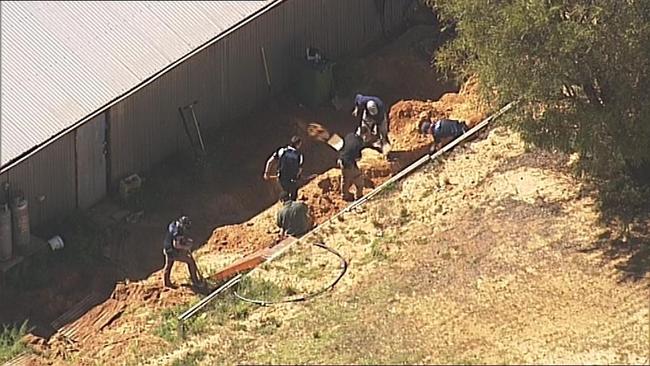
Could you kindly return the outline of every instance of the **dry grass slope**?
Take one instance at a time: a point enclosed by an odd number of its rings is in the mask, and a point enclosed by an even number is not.
[[[617,363],[648,364],[649,337],[648,280],[622,281],[623,275],[597,251],[583,252],[584,248],[592,247],[606,228],[600,226],[593,199],[568,172],[566,156],[527,152],[519,136],[499,127],[485,139],[456,149],[444,162],[435,162],[363,208],[324,229],[320,239],[350,259],[350,271],[333,291],[310,302],[258,308],[242,321],[225,326],[214,339],[206,335],[167,358],[155,360],[163,365],[198,351],[205,352],[199,364],[233,363],[329,363],[350,364],[395,363],[504,363],[571,364]],[[252,274],[253,280],[273,281],[277,287],[300,292],[315,291],[336,276],[340,268],[337,258],[315,247],[304,244]]]

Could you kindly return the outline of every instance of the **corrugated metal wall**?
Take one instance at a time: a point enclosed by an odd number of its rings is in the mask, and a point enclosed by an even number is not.
[[[310,45],[320,48],[329,58],[339,58],[381,38],[384,32],[392,32],[402,24],[412,0],[288,0],[259,17],[191,58],[146,87],[110,109],[109,114],[111,177],[113,183],[134,172],[142,173],[174,152],[188,147],[188,141],[182,126],[178,108],[198,99],[195,110],[202,129],[206,130],[237,119],[250,112],[251,107],[270,98],[262,60],[261,47],[265,49],[272,86],[272,94],[287,88],[292,59],[303,56],[305,48]],[[383,31],[381,17],[383,7]]]
[[[34,227],[51,219],[65,216],[76,208],[76,198],[74,132],[65,135],[30,158],[0,176],[0,182],[8,182],[11,195],[21,190],[24,194],[28,201],[30,225]]]

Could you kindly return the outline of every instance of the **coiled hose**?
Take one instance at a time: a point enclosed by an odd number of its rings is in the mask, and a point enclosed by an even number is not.
[[[268,301],[248,298],[241,295],[235,290],[234,295],[239,299],[243,301],[263,306],[285,303],[300,302],[305,301],[320,295],[327,291],[331,290],[340,280],[344,276],[347,271],[348,263],[342,255],[333,249],[321,243],[315,243],[314,245],[326,250],[340,258],[342,270],[341,272],[333,282],[327,286],[316,292],[292,298],[275,301]]]

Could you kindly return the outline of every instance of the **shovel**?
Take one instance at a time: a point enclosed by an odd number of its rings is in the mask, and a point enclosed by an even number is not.
[[[192,250],[188,251],[188,256],[195,262],[197,274],[199,281],[201,285],[205,285],[206,283],[205,278],[202,273],[200,269],[198,264],[194,258],[193,255]]]
[[[336,134],[332,134],[328,140],[327,139],[327,144],[329,145],[333,148],[338,151],[343,147],[343,140],[340,136]]]

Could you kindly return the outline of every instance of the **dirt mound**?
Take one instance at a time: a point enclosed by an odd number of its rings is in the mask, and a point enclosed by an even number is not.
[[[252,220],[246,223],[226,226],[218,228],[214,231],[207,244],[210,250],[246,252],[253,251],[270,245],[274,240],[274,229],[268,225],[264,225],[264,220]]]

